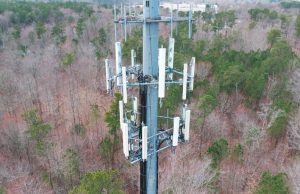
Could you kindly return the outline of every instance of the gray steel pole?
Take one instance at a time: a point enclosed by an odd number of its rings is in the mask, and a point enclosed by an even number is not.
[[[151,20],[159,19],[160,14],[159,5],[159,0],[144,0],[144,18],[143,41],[143,72],[144,76],[150,76],[154,79],[158,79],[158,56],[159,24],[156,22],[149,23],[145,21],[148,19],[153,19]],[[156,194],[158,189],[157,172],[158,174],[158,159],[156,151],[157,151],[157,136],[156,138],[157,130],[157,125],[158,103],[158,91],[157,86],[149,85],[151,86],[147,86],[147,99],[146,103],[147,107],[146,114],[146,124],[148,127],[148,137],[154,137],[148,140],[148,148],[153,154],[149,156],[148,155],[146,171],[147,172],[146,179],[146,188],[147,194]]]

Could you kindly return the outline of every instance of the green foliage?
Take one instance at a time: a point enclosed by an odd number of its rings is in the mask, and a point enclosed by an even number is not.
[[[203,111],[204,115],[205,116],[206,116],[211,112],[215,109],[214,108],[218,105],[217,97],[211,94],[208,93],[203,95],[199,98],[199,108]]]
[[[14,31],[12,33],[13,38],[16,40],[20,39],[21,35],[21,30],[19,26],[15,26]]]
[[[287,16],[285,15],[280,15],[281,25],[281,29],[287,29],[290,21],[289,20]]]
[[[115,93],[115,97],[110,107],[110,111],[106,112],[105,115],[105,122],[106,122],[109,129],[109,133],[112,135],[114,135],[116,134],[118,129],[120,129],[119,114],[119,101],[120,101],[122,97],[120,93]]]
[[[232,37],[223,37],[222,35],[216,34],[218,35],[215,35],[210,46],[210,48],[207,53],[207,54],[204,58],[204,59],[212,62],[213,63],[221,57],[221,56],[224,52],[229,51],[230,47],[233,42],[233,41]]]
[[[236,144],[233,150],[232,155],[233,159],[236,161],[240,162],[242,161],[243,153],[244,155],[244,150],[241,144]]]
[[[106,56],[110,54],[111,51],[108,48],[107,50],[108,37],[108,33],[104,28],[100,28],[100,30],[98,32],[98,36],[93,39],[92,42],[95,48],[95,54],[98,60],[102,59],[101,58]]]
[[[279,41],[276,41],[272,47],[270,51],[270,55],[268,59],[264,61],[264,63],[265,71],[266,71],[270,74],[280,74],[288,69],[289,65],[289,63],[294,57],[293,51],[292,50],[287,41],[283,40]]]
[[[248,12],[251,18],[254,22],[256,22],[267,19],[272,20],[278,19],[278,13],[276,11],[272,11],[266,8],[262,9],[258,8],[253,8],[255,9],[250,9]]]
[[[193,47],[193,55],[196,59],[198,61],[202,59],[204,59],[205,52],[206,50],[207,45],[208,47],[208,42],[203,40],[200,40],[196,42],[195,43]]]
[[[74,63],[75,59],[75,53],[66,53],[63,57],[62,63],[64,67],[66,67],[70,66]]]
[[[67,21],[70,25],[72,23],[74,22],[74,17],[72,16],[68,16]]]
[[[79,135],[83,136],[85,134],[85,130],[86,130],[83,124],[81,123],[77,124],[79,123],[75,124],[73,129],[76,134]]]
[[[255,194],[288,194],[289,192],[288,185],[287,187],[285,179],[287,176],[287,174],[283,173],[279,173],[275,175],[272,175],[272,173],[268,171],[264,172],[263,171],[260,182],[257,188],[256,189]]]
[[[281,110],[288,114],[292,112],[296,106],[296,105],[293,101],[293,96],[289,90],[287,90],[287,86],[286,88],[288,77],[287,79],[287,74],[282,73],[277,79],[278,79],[277,83],[271,91],[270,94],[270,96],[273,101],[273,109],[277,110]]]
[[[184,54],[182,53],[176,52],[175,50],[174,55],[174,63],[173,65],[176,70],[183,71],[183,66],[185,62],[186,64],[186,58]],[[175,75],[173,74],[173,76],[177,76]]]
[[[250,101],[255,100],[257,100],[261,98],[263,94],[266,82],[267,82],[266,76],[261,68],[256,68],[251,71],[253,72],[248,72],[246,75],[246,79],[245,81],[243,90],[246,95],[248,96]]]
[[[51,32],[51,36],[52,35],[54,40],[57,45],[63,44],[66,40],[66,38],[64,26],[61,22],[57,23],[56,22],[55,27],[54,25]]]
[[[268,129],[268,131],[271,136],[271,137],[278,138],[283,137],[286,131],[286,127],[288,122],[288,117],[284,114],[283,113],[279,115]]]
[[[136,60],[138,63],[142,63],[143,46],[142,43],[142,29],[140,28],[135,28],[131,34],[127,37],[127,41],[123,43],[122,52],[123,56],[128,60],[131,60],[131,50],[134,49],[136,53]]]
[[[281,2],[280,5],[285,9],[296,8],[300,8],[300,2],[298,1],[283,1],[285,2]]]
[[[33,44],[35,40],[35,35],[33,31],[32,31],[28,33],[28,38],[30,43]]]
[[[41,173],[41,177],[44,182],[48,184],[50,183],[50,179],[49,174],[46,170],[41,170],[40,175]]]
[[[291,92],[286,91],[279,93],[279,96],[276,96],[273,100],[273,106],[274,108],[282,110],[288,114],[292,112],[295,109],[296,105],[293,101]]]
[[[267,40],[268,42],[271,46],[276,42],[278,41],[281,36],[281,30],[277,29],[272,29],[272,30],[268,32],[267,36]]]
[[[247,132],[245,137],[245,141],[246,145],[251,146],[258,140],[259,140],[260,136],[261,136],[261,132],[262,130],[258,128],[254,127],[252,128],[250,128]]]
[[[28,127],[27,131],[26,129],[26,134],[28,134],[29,138],[35,142],[35,146],[36,150],[39,154],[41,154],[46,151],[49,146],[45,141],[45,139],[48,134],[51,130],[52,128],[50,125],[50,124],[45,123],[39,115],[36,109],[32,109],[34,110],[31,110],[22,114],[22,116],[26,123]]]
[[[109,135],[104,138],[100,144],[99,148],[101,156],[106,159],[107,163],[108,163],[113,160],[113,156],[115,149],[116,145],[119,143],[118,138],[118,129],[120,129],[119,112],[119,101],[120,101],[122,97],[120,93],[115,93],[115,97],[110,107],[110,111],[109,111],[105,113],[105,117],[104,119],[109,129]]]
[[[213,142],[213,143],[208,149],[208,154],[210,154],[212,158],[212,161],[211,166],[214,168],[216,168],[221,160],[227,156],[228,152],[228,141],[222,138]]]
[[[45,137],[51,129],[51,126],[48,124],[44,123],[42,119],[39,117],[36,109],[33,109],[33,110],[23,113],[23,118],[26,122],[29,127],[29,128],[27,131],[30,137],[31,138],[35,140],[40,139]]]
[[[93,104],[91,105],[90,106],[91,112],[91,116],[93,121],[97,122],[97,121],[100,116],[100,112],[99,107],[97,104]]]
[[[300,37],[300,15],[298,15],[295,23],[295,28],[297,37]]]
[[[113,157],[113,152],[114,144],[110,137],[108,136],[104,138],[101,142],[99,146],[99,152],[101,157],[105,159],[107,163],[111,162]]]
[[[175,104],[179,104],[177,103],[181,102],[182,92],[181,94],[182,90],[180,87],[173,86],[170,86],[166,91],[165,99],[164,99],[162,108],[160,108],[160,114],[165,115],[166,115],[167,111],[166,113],[167,109],[169,111],[169,115],[173,115],[176,110],[176,106],[173,105]]]
[[[21,157],[22,151],[23,153],[24,146],[22,141],[22,137],[19,130],[15,129],[11,130],[9,130],[8,137],[9,141],[8,142],[8,148],[11,153],[16,157]]]
[[[249,25],[249,29],[251,30],[255,28],[256,24],[256,22],[252,21]]]
[[[46,29],[43,22],[38,22],[35,27],[35,31],[37,35],[37,36],[39,40],[46,31]]]
[[[85,18],[81,17],[78,21],[75,30],[76,28],[76,32],[79,38],[80,37],[81,37],[86,26],[85,25]]]
[[[203,59],[209,61],[213,64],[212,71],[213,72],[217,82],[220,86],[221,91],[233,92],[236,88],[248,96],[248,102],[254,102],[262,97],[264,92],[265,86],[267,82],[268,75],[280,75],[288,69],[290,60],[294,59],[294,55],[290,47],[286,41],[273,38],[273,44],[271,48],[264,51],[253,51],[246,53],[242,51],[229,50],[230,40],[227,40],[221,36],[216,36],[210,46],[210,48],[204,56]],[[275,30],[273,34],[272,37],[277,37],[279,30]]]
[[[67,181],[70,186],[73,187],[78,182],[80,175],[80,157],[78,151],[70,148],[66,150],[64,156],[63,155],[64,163],[64,173]]]
[[[0,51],[3,49],[4,45],[3,37],[0,35]]]
[[[0,13],[3,13],[5,11],[12,11],[10,18],[11,23],[19,25],[27,25],[32,23],[43,22],[43,23],[48,22],[52,19],[55,21],[61,21],[63,18],[63,14],[60,10],[60,8],[66,8],[71,9],[76,12],[80,14],[81,13],[86,16],[90,16],[93,12],[92,7],[90,7],[88,3],[72,2],[47,2],[49,3],[41,2],[7,1],[0,1]]]
[[[214,14],[211,12],[203,12],[202,14],[202,18],[205,22],[204,28],[208,30],[211,29],[216,32],[226,27],[233,27],[233,24],[234,26],[236,19],[235,12],[234,10],[231,10],[227,11],[223,11],[216,14]]]
[[[0,185],[0,194],[5,194],[6,193],[3,187],[3,186]]]
[[[228,91],[229,91],[236,87],[237,88],[240,83],[243,82],[244,78],[244,74],[240,66],[236,65],[231,65],[233,66],[229,66],[228,69],[225,70],[222,78],[218,78],[224,82],[221,82],[221,84],[222,88]]]
[[[176,40],[175,43],[175,52],[180,53],[184,56],[189,56],[192,54],[191,52],[193,48],[193,40],[189,38],[188,34],[189,32],[188,25],[181,23],[177,24],[180,25],[177,27],[181,30],[179,30],[177,36],[175,33],[174,39]],[[193,28],[192,35],[196,32],[196,28],[194,25]]]
[[[231,10],[230,11],[220,12],[215,15],[215,18],[212,24],[214,32],[224,28],[225,27],[233,27],[233,26],[235,23],[236,18],[235,13],[235,11]]]
[[[101,193],[114,194],[121,194],[123,193],[122,188],[122,182],[121,182],[119,173],[115,170],[96,170],[98,171],[88,173],[84,175],[80,182],[80,184],[74,188],[68,193],[71,194],[97,194]]]
[[[17,48],[20,53],[20,54],[22,57],[26,56],[27,52],[28,54],[28,49],[27,45],[24,45],[20,43],[18,43]]]

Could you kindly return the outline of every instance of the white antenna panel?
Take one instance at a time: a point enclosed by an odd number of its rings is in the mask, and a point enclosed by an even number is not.
[[[108,59],[105,59],[105,63],[106,77],[106,87],[107,93],[109,93],[111,89],[110,82],[110,70],[109,63]]]
[[[147,160],[148,150],[147,151],[148,147],[148,128],[147,126],[143,126],[142,129],[142,158],[143,160]]]
[[[188,71],[188,66],[185,62],[184,66],[183,75],[183,89],[182,96],[182,100],[186,100],[187,90],[187,82],[188,74],[187,69]]]
[[[190,64],[190,70],[189,74],[190,78],[189,89],[191,91],[193,91],[194,85],[194,81],[195,67],[195,57],[192,57]]]
[[[127,103],[127,86],[126,67],[122,67],[122,81],[123,85],[122,83],[123,98],[123,101],[126,105]]]
[[[134,67],[135,66],[135,62],[136,54],[134,50],[132,48],[131,53],[131,67]],[[134,79],[134,74],[132,74],[132,79]]]
[[[185,122],[184,137],[185,141],[189,141],[189,137],[190,125],[190,116],[191,112],[190,110],[186,110],[185,117]]]
[[[159,66],[159,80],[158,97],[160,98],[164,98],[165,96],[165,73],[166,57],[166,49],[164,48],[159,48],[158,64]]]
[[[117,85],[121,84],[120,83],[120,76],[122,69],[122,53],[121,44],[120,42],[116,42],[115,45],[116,61],[116,71],[117,81]]]
[[[169,66],[172,70],[173,69],[174,59],[174,54],[175,40],[174,38],[170,38],[169,41],[168,60],[168,68]],[[170,73],[169,75],[169,79],[172,80],[173,80],[173,73]]]
[[[173,121],[173,137],[172,146],[176,146],[178,145],[179,129],[179,125],[180,119],[179,117],[175,117]]]
[[[129,140],[128,135],[128,124],[126,123],[122,123],[123,127],[122,126],[123,130],[123,151],[126,158],[129,156],[129,143],[128,138]]]
[[[183,112],[181,112],[182,114],[182,119],[185,120],[186,116],[187,104],[184,104],[181,111]]]
[[[135,65],[135,60],[136,54],[134,50],[132,48],[131,53],[131,66],[134,67]]]
[[[138,112],[138,101],[137,97],[134,97],[133,100],[133,108],[134,114],[137,114]]]
[[[123,131],[123,126],[122,125],[124,121],[124,114],[123,105],[123,101],[119,101],[119,109],[120,123],[121,130]]]

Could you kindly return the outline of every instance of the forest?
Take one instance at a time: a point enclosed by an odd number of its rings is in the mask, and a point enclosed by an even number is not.
[[[45,2],[5,1],[0,0],[0,194],[63,193],[75,194],[122,193],[139,193],[139,166],[130,164],[123,156],[119,116],[119,100],[123,97],[117,90],[112,97],[106,93],[105,67],[104,60],[108,58],[114,60],[114,44],[113,7],[106,2]],[[159,193],[165,194],[198,193],[214,193],[295,194],[300,193],[300,64],[300,3],[296,1],[265,3],[256,4],[238,0],[236,4],[220,1],[220,11],[194,12],[192,38],[188,38],[188,24],[181,23],[174,27],[175,48],[174,67],[180,70],[191,57],[196,57],[195,90],[187,97],[192,111],[191,140],[172,151],[165,151],[159,154]],[[126,42],[121,32],[123,27],[118,25],[119,37],[122,41],[123,59],[129,66],[131,49],[136,49],[138,63],[142,62],[143,47],[142,42],[142,26],[133,25],[128,28],[128,36]],[[159,108],[159,115],[177,116],[180,112],[182,88],[170,86],[166,93],[166,97]],[[161,24],[159,45],[167,48],[169,43],[170,24]],[[170,9],[161,9],[161,15],[170,16]],[[159,127],[165,127],[169,124],[159,120]],[[180,16],[186,16],[186,12],[179,12]]]

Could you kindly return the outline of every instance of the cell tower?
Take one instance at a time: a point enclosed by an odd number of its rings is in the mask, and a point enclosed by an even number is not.
[[[195,57],[188,63],[184,64],[183,72],[178,71],[173,67],[175,39],[172,37],[173,31],[173,23],[180,22],[188,22],[189,32],[188,36],[191,37],[192,33],[192,10],[190,9],[188,17],[178,17],[178,9],[175,17],[173,17],[173,9],[170,17],[160,17],[160,11],[159,0],[143,0],[143,17],[133,16],[127,11],[126,6],[121,6],[121,13],[119,17],[114,6],[115,37],[116,41],[115,46],[115,75],[113,72],[113,68],[109,59],[105,59],[107,93],[112,94],[114,85],[121,89],[123,100],[119,101],[120,123],[123,139],[123,151],[125,156],[132,164],[140,162],[140,194],[155,194],[158,190],[158,153],[169,148],[176,147],[179,143],[183,143],[189,140],[190,119],[191,113],[187,106],[187,91],[193,91],[195,66]],[[133,49],[131,52],[131,64],[127,66],[122,62],[122,47],[120,42],[117,42],[117,24],[121,24],[123,28],[123,36],[126,42],[128,24],[143,24],[143,61],[142,65],[136,63],[136,53]],[[182,85],[182,97],[183,103],[181,116],[172,118],[165,116],[158,116],[159,99],[161,103],[165,97],[166,87],[173,84]],[[169,41],[169,48],[159,48],[159,23],[170,23],[171,29],[171,33]],[[159,129],[157,123],[158,118],[168,120],[172,120],[173,127],[166,129]],[[130,87],[139,87],[139,98],[132,96],[128,96],[127,89]]]

